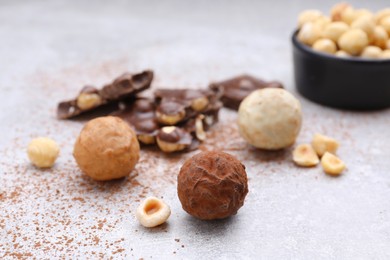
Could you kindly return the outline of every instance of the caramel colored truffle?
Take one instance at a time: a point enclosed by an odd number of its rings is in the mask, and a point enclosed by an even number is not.
[[[121,178],[129,175],[134,168],[139,159],[139,153],[140,147],[135,133],[124,121],[116,117],[109,116],[93,119],[87,123],[82,130],[75,144],[73,154],[80,169],[87,175],[96,180],[109,180]]]
[[[186,160],[179,173],[178,178],[178,196],[181,202],[183,209],[188,213],[193,216],[203,220],[222,219],[236,214],[239,208],[243,206],[245,197],[248,192],[247,176],[245,170],[245,166],[233,156],[223,152],[212,151],[210,152],[202,152]]]

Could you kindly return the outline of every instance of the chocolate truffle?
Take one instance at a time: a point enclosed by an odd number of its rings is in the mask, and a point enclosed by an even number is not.
[[[82,130],[75,144],[73,154],[80,169],[87,175],[96,180],[109,180],[121,178],[129,175],[134,168],[139,159],[139,155],[140,147],[135,132],[124,121],[117,117],[108,116],[106,117],[100,117],[92,120],[87,123]]]
[[[247,176],[245,170],[245,166],[237,159],[233,156],[223,152],[213,151],[202,152],[186,160],[182,167],[178,176],[178,196],[185,211],[191,215],[202,220],[222,219],[236,214],[239,208],[243,206],[245,197],[248,192]]]
[[[242,137],[250,144],[258,148],[270,150],[275,150],[285,148],[292,145],[295,141],[300,131],[302,119],[301,106],[300,102],[294,96],[284,89],[274,88],[267,88],[254,91],[250,95],[246,97],[240,105],[238,113],[238,121],[239,131]]]

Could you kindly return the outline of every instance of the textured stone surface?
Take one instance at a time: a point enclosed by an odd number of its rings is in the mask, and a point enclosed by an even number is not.
[[[70,3],[63,1],[2,1],[0,11],[0,92],[2,97],[0,119],[0,257],[31,255],[40,258],[97,258],[196,259],[390,259],[390,110],[367,112],[355,112],[336,110],[317,105],[299,96],[294,89],[290,37],[300,10],[317,7],[326,12],[334,2],[328,1],[240,1],[131,1],[84,1]],[[309,143],[314,133],[319,132],[336,138],[341,144],[338,154],[348,167],[342,176],[334,178],[323,173],[321,167],[302,169],[292,164],[291,149],[269,153],[253,149],[240,138],[235,124],[236,112],[222,109],[219,122],[210,133],[204,148],[221,149],[233,154],[246,165],[250,190],[237,216],[220,221],[206,222],[195,219],[182,210],[176,191],[177,174],[183,162],[193,154],[166,156],[155,150],[142,150],[140,160],[130,177],[124,180],[105,183],[94,182],[82,175],[72,157],[73,144],[85,121],[58,121],[55,117],[57,102],[72,97],[86,84],[100,86],[126,71],[136,72],[146,68],[154,69],[156,77],[152,87],[182,86],[187,87],[207,87],[208,83],[247,73],[269,80],[279,80],[302,101],[303,123],[298,143]],[[167,224],[151,230],[140,227],[135,217],[135,211],[142,198],[150,195],[161,197],[171,206],[172,214]],[[28,163],[26,148],[31,139],[43,135],[54,138],[61,147],[61,153],[53,170],[40,171]],[[354,6],[377,9],[386,7],[388,1],[370,1],[356,0]]]

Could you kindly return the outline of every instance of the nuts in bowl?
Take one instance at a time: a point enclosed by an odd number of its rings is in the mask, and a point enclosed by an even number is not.
[[[335,4],[331,10],[330,15],[326,16],[319,11],[311,10],[302,12],[298,19],[298,29],[292,34],[294,71],[297,90],[305,97],[315,102],[332,107],[357,110],[382,109],[390,106],[390,31],[388,25],[390,18],[390,8],[379,11],[375,13],[365,9],[356,9],[346,3]]]
[[[329,17],[323,14],[318,10],[307,10],[302,12],[298,18],[298,32],[297,37],[300,42],[313,48],[313,50],[335,55],[342,58],[349,57],[359,57],[369,59],[389,59],[388,51],[390,46],[390,8],[381,10],[376,13],[366,9],[356,9],[347,3],[339,3],[332,8]],[[343,55],[337,55],[338,51],[342,51]]]

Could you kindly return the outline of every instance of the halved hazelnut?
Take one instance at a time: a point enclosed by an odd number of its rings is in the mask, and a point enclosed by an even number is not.
[[[296,164],[300,166],[309,167],[317,165],[319,163],[319,159],[316,153],[313,148],[310,144],[301,144],[296,147],[293,152],[293,160]]]
[[[209,102],[208,98],[206,97],[195,98],[191,103],[191,108],[198,112],[203,110],[208,106]]]
[[[138,137],[138,140],[144,144],[153,144],[157,141],[155,141],[155,137],[151,135],[144,134],[140,134],[136,137]]]
[[[324,170],[327,174],[336,175],[337,175],[341,174],[346,167],[345,163],[336,156],[328,152],[325,152],[321,159],[321,164]]]
[[[203,124],[204,114],[203,116],[202,114],[198,116],[195,121],[195,132],[196,136],[200,141],[204,141],[206,138],[206,134],[204,130]]]
[[[97,106],[101,104],[102,100],[100,96],[98,94],[94,93],[82,93],[78,96],[77,101],[77,105],[80,109],[85,110],[90,109]]]
[[[165,203],[161,200],[155,197],[149,197],[143,201],[137,209],[136,213],[136,217],[143,226],[148,227],[154,227],[162,224],[167,221],[171,213],[170,207]]]
[[[186,144],[182,143],[179,143],[180,139],[181,139],[181,135],[183,135],[183,130],[180,129],[174,126],[167,126],[162,128],[157,136],[156,140],[159,147],[163,152],[169,152],[167,153],[184,150],[186,148]]]
[[[317,134],[314,135],[312,142],[312,146],[318,155],[319,156],[321,157],[325,152],[329,152],[335,154],[339,146],[339,143],[334,139],[330,137],[323,135],[317,133]]]
[[[185,112],[184,110],[180,110],[175,114],[166,114],[159,112],[161,111],[156,111],[156,116],[158,121],[163,124],[170,125],[174,125],[182,120],[185,116]]]

